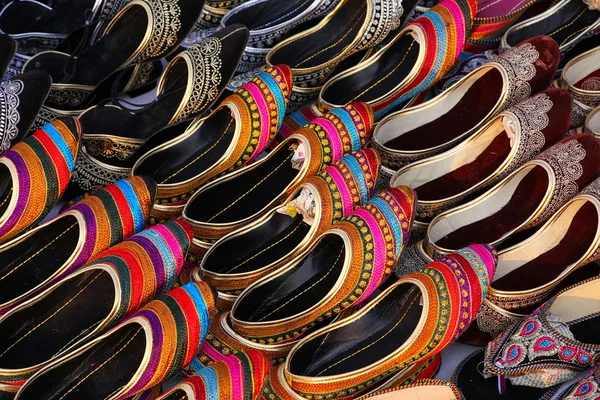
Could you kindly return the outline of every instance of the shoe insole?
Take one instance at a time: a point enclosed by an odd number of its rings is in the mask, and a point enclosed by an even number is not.
[[[0,369],[17,369],[31,367],[52,359],[59,353],[91,333],[110,313],[114,304],[115,294],[113,281],[106,271],[90,271],[67,280],[38,302],[12,315],[0,323]]]
[[[580,89],[594,91],[600,91],[600,65],[599,68],[582,79],[573,85]]]

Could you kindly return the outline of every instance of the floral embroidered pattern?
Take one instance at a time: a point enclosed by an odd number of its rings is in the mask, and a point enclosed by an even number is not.
[[[567,390],[562,398],[564,400],[596,400],[600,395],[600,388],[599,384],[600,380],[600,371],[599,367],[597,367],[580,380],[580,381],[573,385]]]
[[[489,300],[484,299],[476,318],[477,327],[478,327],[480,331],[488,334],[492,337],[496,337],[503,331],[517,321],[517,319],[500,313],[493,308],[489,306]]]
[[[153,0],[148,2],[151,8],[153,25],[152,30],[152,35],[149,41],[141,50],[132,62],[132,64],[141,63],[151,58],[159,58],[164,55],[167,50],[177,43],[178,39],[177,35],[182,26],[179,18],[181,11],[177,0]]]
[[[509,76],[508,80],[509,88],[506,104],[508,106],[515,104],[524,99],[528,98],[531,94],[531,89],[529,82],[535,77],[536,73],[535,62],[539,57],[539,53],[533,45],[528,42],[523,45],[509,49],[500,55],[496,56],[491,60],[502,65]]]
[[[600,78],[596,77],[595,77],[585,80],[581,86],[581,89],[591,91],[600,91]]]
[[[356,52],[375,46],[388,36],[390,32],[400,27],[400,18],[403,13],[403,8],[401,4],[401,0],[375,0],[373,3],[373,8],[372,17],[365,32],[362,39],[353,51]]]
[[[18,134],[18,129],[17,125],[20,120],[20,115],[18,109],[20,102],[19,96],[22,92],[24,88],[24,83],[20,80],[13,80],[0,83],[0,153],[6,150],[10,147],[12,139],[15,139]]]
[[[82,190],[86,192],[96,188],[105,186],[126,178],[130,175],[130,170],[125,168],[111,167],[115,170],[107,169],[105,165],[99,165],[98,162],[88,155],[85,148],[82,148],[77,159],[76,166],[72,176],[72,182],[76,183]]]

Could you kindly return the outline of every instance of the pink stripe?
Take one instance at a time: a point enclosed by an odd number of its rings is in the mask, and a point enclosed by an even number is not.
[[[488,271],[489,282],[491,282],[494,276],[495,272],[495,265],[493,257],[488,250],[484,247],[480,245],[471,245],[471,249],[479,255],[484,262]]]
[[[343,155],[343,145],[339,134],[335,126],[328,120],[324,118],[317,118],[314,122],[322,126],[325,130],[333,151],[333,156],[332,161],[336,161],[340,159]]]
[[[216,350],[210,345],[208,341],[205,341],[202,346],[201,349],[208,357],[216,361],[224,360],[226,357]]]
[[[354,209],[354,204],[352,200],[352,196],[346,183],[346,182],[340,172],[337,168],[329,168],[327,172],[328,172],[333,179],[341,195],[343,207],[344,217],[352,213]]]
[[[252,95],[258,107],[259,112],[261,117],[261,132],[260,137],[259,144],[256,148],[251,159],[259,155],[268,143],[270,134],[270,121],[267,104],[259,87],[257,87],[253,82],[249,82],[251,83],[246,84],[244,88],[248,90]]]
[[[171,231],[161,224],[154,226],[154,230],[156,230],[164,239],[167,243],[176,261],[177,274],[178,276],[183,264],[184,260],[183,250],[177,239]]]
[[[231,377],[232,383],[232,400],[245,400],[243,395],[244,379],[244,375],[241,371],[241,361],[233,356],[224,358],[225,363],[228,365]]]
[[[461,11],[459,6],[453,0],[444,4],[451,13],[454,21],[456,25],[455,29],[457,36],[456,42],[457,44],[455,51],[455,57],[459,57],[465,42],[465,32],[466,30],[464,17]],[[447,29],[447,32],[450,33],[452,29]]]
[[[360,216],[366,221],[371,233],[373,237],[374,247],[373,268],[370,281],[362,296],[356,303],[357,305],[363,300],[368,298],[371,293],[378,287],[384,274],[385,270],[386,257],[387,251],[385,241],[381,230],[378,223],[372,215],[361,207],[360,209],[356,210],[354,214]]]

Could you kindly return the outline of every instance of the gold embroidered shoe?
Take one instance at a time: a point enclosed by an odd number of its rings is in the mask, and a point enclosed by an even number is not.
[[[431,101],[388,115],[377,126],[373,135],[375,147],[381,154],[383,166],[396,170],[412,162],[429,157],[447,150],[473,135],[488,121],[501,111],[545,89],[550,85],[559,62],[559,55],[557,43],[548,37],[541,36],[526,41],[496,57],[470,73]]]
[[[239,170],[222,177],[204,186],[191,197],[184,210],[183,217],[194,229],[194,237],[205,242],[214,242],[230,232],[246,226],[265,214],[269,209],[279,205],[288,197],[293,194],[301,183],[308,177],[317,173],[325,166],[340,159],[345,155],[360,150],[369,140],[374,117],[368,105],[361,103],[354,103],[343,108],[334,110],[322,117],[314,120],[304,128],[292,135],[261,160]]]
[[[199,117],[192,121],[184,133],[144,154],[134,165],[131,174],[152,176],[158,185],[157,197],[150,223],[155,223],[181,215],[184,207],[193,193],[210,180],[226,174],[252,162],[275,136],[283,120],[290,93],[292,76],[288,67],[283,65],[271,68],[260,74],[233,94],[229,96],[207,117]]]
[[[229,309],[239,294],[252,283],[272,272],[279,269],[312,245],[321,234],[331,227],[334,222],[352,213],[354,209],[366,203],[373,196],[379,165],[379,158],[373,149],[364,149],[344,157],[318,174],[308,178],[288,199],[283,206],[273,208],[261,218],[251,224],[223,237],[208,251],[200,266],[202,279],[214,286],[219,294],[219,308]]]
[[[200,31],[217,28],[219,25],[223,17],[229,13],[229,11],[241,4],[246,2],[248,0],[207,0],[197,21],[195,27],[195,31]]]
[[[544,149],[550,146],[563,137],[568,129],[569,114],[560,113],[561,109],[571,109],[571,97],[563,91],[551,91],[552,101],[549,94],[543,93],[533,97],[500,114],[491,120],[467,140],[449,151],[411,164],[399,170],[391,180],[391,186],[406,185],[413,187],[417,193],[419,200],[417,206],[417,234],[422,238],[430,221],[441,212],[461,204],[465,199],[479,191],[496,183]],[[553,119],[553,125],[538,126],[539,123],[550,122],[548,114],[554,107],[554,100],[557,104],[554,115],[561,118]]]

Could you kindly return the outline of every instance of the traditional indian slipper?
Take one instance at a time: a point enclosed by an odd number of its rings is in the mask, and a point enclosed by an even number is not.
[[[223,17],[239,5],[246,2],[248,0],[207,0],[197,21],[195,27],[195,31],[202,31],[208,29],[213,29],[218,27]]]
[[[270,209],[281,204],[284,200],[294,193],[305,179],[317,173],[325,166],[337,161],[345,155],[359,151],[369,140],[374,116],[368,105],[361,103],[354,103],[343,108],[334,110],[320,118],[314,120],[304,128],[296,132],[261,160],[209,183],[196,192],[189,200],[183,212],[183,218],[193,226],[195,238],[205,242],[214,242],[230,232],[247,226],[262,216]]]
[[[377,126],[373,135],[373,141],[382,158],[382,162],[386,167],[396,170],[412,162],[429,157],[447,150],[476,133],[481,127],[498,113],[547,88],[551,83],[559,61],[558,47],[555,41],[547,37],[539,36],[528,40],[498,56],[473,71],[431,101],[388,115]]]
[[[131,177],[97,191],[53,219],[5,243],[0,246],[0,315],[5,313],[28,300],[81,267],[89,260],[108,248],[135,234],[143,229],[152,205],[156,186],[150,179],[139,177]]]
[[[274,271],[278,270],[307,249],[336,221],[351,214],[356,208],[366,203],[373,196],[379,163],[379,158],[373,149],[364,149],[358,152],[344,157],[318,174],[307,179],[283,205],[272,209],[256,222],[231,233],[219,240],[206,254],[200,265],[202,279],[214,286],[219,293],[219,306],[229,310],[237,296],[251,284]]]
[[[210,180],[226,174],[252,162],[275,136],[283,120],[291,88],[291,74],[288,66],[276,66],[260,74],[250,82],[228,97],[207,117],[199,117],[190,123],[184,133],[144,154],[134,165],[132,171],[132,175],[147,175],[153,177],[158,185],[157,197],[150,223],[157,223],[182,214],[184,206],[193,193]]]
[[[590,113],[586,119],[585,126],[585,130],[589,133],[593,134],[596,138],[600,140],[600,106]]]
[[[0,383],[19,386],[53,359],[75,348],[119,322],[158,296],[164,294],[171,289],[182,267],[192,235],[190,227],[183,221],[170,221],[163,225],[158,225],[142,232],[101,253],[90,263],[47,289],[34,298],[8,312],[0,320]]]
[[[81,134],[81,127],[77,119],[67,118],[52,122],[14,146],[0,157],[1,190],[0,213],[0,244],[5,242],[40,222],[62,196],[68,184],[75,166],[75,160],[78,153]]]
[[[557,400],[578,400],[587,398],[592,399],[600,394],[599,392],[600,382],[600,366],[597,366],[578,381],[563,391],[554,398]]]
[[[450,382],[438,380],[424,379],[413,384],[397,388],[389,389],[360,397],[358,400],[364,400],[368,399],[375,400],[463,400],[462,395],[456,386]]]
[[[305,398],[309,396],[337,399],[350,399],[368,391],[384,379],[411,364],[421,361],[438,353],[459,336],[468,326],[477,313],[494,273],[497,259],[495,250],[488,246],[473,245],[436,261],[420,271],[399,279],[357,312],[309,335],[296,344],[287,357],[279,382],[286,382],[291,389]]]
[[[186,368],[186,374],[193,372],[191,376],[158,398],[161,400],[195,400],[220,399],[243,400],[256,400],[261,393],[264,384],[271,370],[270,360],[262,353],[256,350],[249,350],[245,352],[237,352],[207,366],[199,365]]]
[[[46,399],[51,400],[75,398],[99,398],[115,400],[128,398],[146,390],[177,374],[182,368],[190,363],[197,352],[205,336],[214,311],[214,293],[208,285],[203,283],[190,283],[179,288],[173,289],[166,294],[152,301],[125,321],[96,339],[57,358],[30,378],[17,394],[16,399]]]
[[[373,109],[376,119],[380,119],[388,113],[403,106],[415,95],[425,90],[445,75],[456,61],[469,34],[473,18],[477,10],[477,2],[472,0],[464,1],[444,0],[410,24],[368,59],[329,80],[321,90],[318,103],[320,110],[328,110],[356,101],[368,103]]]

